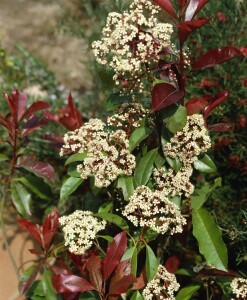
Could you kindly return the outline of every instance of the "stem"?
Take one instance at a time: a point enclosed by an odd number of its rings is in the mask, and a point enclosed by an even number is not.
[[[180,88],[184,93],[184,95],[182,99],[182,105],[184,106],[185,89],[185,83],[184,66],[184,57],[183,52],[182,45],[180,42],[180,63],[179,61],[180,67],[180,73],[181,77]]]
[[[9,245],[5,228],[4,223],[4,219],[3,215],[4,211],[6,196],[6,190],[2,188],[1,191],[3,193],[1,193],[3,197],[2,196],[2,201],[0,211],[0,226],[2,234],[5,247],[16,274],[17,279],[19,280],[19,272],[13,255]]]

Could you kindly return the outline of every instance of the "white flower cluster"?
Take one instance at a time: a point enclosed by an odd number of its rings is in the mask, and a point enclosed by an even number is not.
[[[241,278],[234,278],[231,283],[232,292],[236,295],[237,299],[246,299],[247,297],[247,279]]]
[[[106,221],[100,221],[95,217],[93,216],[92,212],[88,211],[82,211],[78,210],[73,213],[67,216],[63,216],[59,218],[59,222],[63,229],[65,242],[65,246],[69,246],[69,250],[70,252],[78,255],[82,254],[91,247],[96,236],[99,231],[104,229],[106,225]]]
[[[174,293],[179,290],[180,285],[177,283],[175,275],[170,273],[166,270],[166,268],[161,265],[159,265],[157,274],[155,276],[150,282],[148,282],[144,290],[143,290],[142,294],[145,300],[151,300],[155,299],[164,300],[175,300],[175,299]]]
[[[94,176],[95,180],[95,185],[100,188],[109,186],[120,174],[131,175],[136,165],[135,160],[135,156],[128,151],[129,143],[126,133],[122,130],[117,130],[114,132],[107,131],[105,123],[97,119],[91,119],[90,121],[84,124],[81,128],[66,134],[64,138],[65,144],[61,150],[60,155],[69,150],[75,151],[81,153],[86,151],[87,155],[83,162],[77,166],[77,170],[83,179]]]
[[[202,153],[206,152],[211,146],[211,142],[210,138],[207,134],[207,130],[204,125],[203,115],[195,114],[191,116],[188,116],[186,125],[182,130],[177,132],[165,146],[164,151],[165,156],[167,156],[173,159],[177,158],[181,162],[182,166],[177,173],[172,169],[167,170],[164,168],[158,169],[160,170],[155,169],[153,174],[159,190],[162,190],[167,196],[170,195],[173,197],[177,195],[181,196],[184,193],[187,198],[194,192],[194,187],[190,180],[190,178],[193,172],[193,163],[198,160],[198,156]]]
[[[108,15],[106,25],[102,32],[103,36],[102,40],[93,42],[92,47],[97,60],[101,64],[108,64],[113,68],[115,72],[113,79],[116,80],[116,84],[119,84],[119,80],[123,80],[129,75],[136,78],[145,71],[149,70],[151,62],[157,62],[159,58],[159,54],[163,48],[168,46],[170,43],[171,35],[173,31],[172,25],[164,23],[159,23],[156,16],[160,9],[159,7],[150,0],[134,0],[130,6],[128,11],[123,12],[123,14],[113,12]]]
[[[185,219],[182,215],[178,207],[166,198],[162,192],[158,191],[153,192],[146,186],[139,186],[135,191],[133,195],[129,198],[129,202],[124,209],[122,213],[125,216],[136,226],[142,227],[147,226],[153,230],[159,233],[163,234],[170,230],[170,235],[178,232],[182,232],[182,226],[187,223]]]
[[[107,123],[108,125],[121,128],[126,131],[128,127],[129,128],[133,127],[135,128],[140,127],[141,123],[141,122],[146,116],[146,115],[150,113],[150,110],[143,108],[142,104],[136,103],[123,103],[119,108],[118,113],[115,114],[109,117],[108,116]]]

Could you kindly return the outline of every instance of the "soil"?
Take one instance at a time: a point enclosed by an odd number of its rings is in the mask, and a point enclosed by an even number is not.
[[[42,59],[55,74],[59,81],[69,89],[76,89],[85,90],[90,88],[90,75],[85,66],[80,62],[87,56],[88,50],[87,44],[81,39],[64,35],[58,29],[58,22],[63,16],[66,10],[75,11],[80,0],[0,0],[0,44],[10,53],[14,53],[16,43],[20,44],[25,47],[28,51]]]

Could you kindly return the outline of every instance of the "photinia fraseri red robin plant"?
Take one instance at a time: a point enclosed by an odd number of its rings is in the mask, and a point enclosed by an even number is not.
[[[67,205],[74,193],[79,193],[82,199],[77,205],[82,207],[73,212],[64,209],[59,221],[64,237],[64,247],[60,247],[54,255],[57,263],[49,265],[53,273],[52,283],[57,293],[62,295],[63,299],[144,299],[148,300],[155,299],[216,299],[230,296],[231,291],[224,287],[225,283],[230,290],[231,277],[240,277],[239,273],[228,269],[228,255],[226,246],[222,238],[222,233],[213,216],[204,206],[213,189],[221,185],[220,177],[208,182],[199,173],[213,174],[217,172],[215,164],[207,154],[212,146],[208,131],[229,130],[230,124],[219,124],[207,125],[206,118],[228,97],[228,91],[223,90],[216,95],[204,95],[188,100],[186,96],[186,79],[197,71],[220,64],[242,53],[233,47],[214,49],[203,55],[191,64],[185,42],[194,31],[207,24],[211,20],[195,18],[208,0],[185,0],[176,2],[179,11],[171,0],[134,0],[125,13],[109,13],[102,40],[92,43],[98,63],[114,68],[116,85],[122,85],[121,95],[132,94],[132,102],[125,102],[105,121],[95,118],[83,123],[70,98],[68,108],[60,111],[72,119],[61,122],[71,131],[66,133],[60,155],[69,155],[65,163],[68,168],[68,174],[61,187],[60,202]],[[31,233],[41,246],[46,257],[52,247],[45,239],[45,229],[22,219],[21,224]],[[232,290],[240,299],[245,297],[245,278],[237,278],[232,284]],[[169,16],[174,25],[160,22],[158,18],[160,12]],[[29,283],[35,277],[37,269],[24,277]],[[177,33],[178,49],[172,42],[172,32]],[[59,117],[46,113],[47,118],[59,122]],[[198,184],[195,178],[200,178],[202,182]],[[142,100],[142,95],[150,98]],[[226,284],[222,277],[228,278]]]

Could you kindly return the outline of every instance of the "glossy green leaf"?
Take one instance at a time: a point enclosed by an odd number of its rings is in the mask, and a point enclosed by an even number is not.
[[[11,186],[11,190],[13,202],[17,210],[24,218],[29,218],[27,217],[31,215],[30,205],[31,207],[31,195],[21,184],[17,183],[12,183]]]
[[[70,177],[63,183],[60,193],[60,198],[62,198],[66,197],[70,195],[80,186],[83,181],[83,179],[82,178]]]
[[[50,186],[45,183],[41,178],[30,175],[26,175],[28,176],[18,178],[15,180],[19,181],[27,187],[35,194],[41,199],[48,200],[50,200],[52,195],[51,192]]]
[[[179,269],[175,272],[175,274],[180,275],[188,276],[191,277],[195,276],[195,274],[192,270],[183,268]]]
[[[79,300],[100,300],[100,296],[99,296],[98,292],[94,291],[85,291],[87,292],[80,293],[80,295],[78,299]]]
[[[106,202],[108,203],[103,203],[100,207],[98,211],[100,213],[109,213],[111,210],[113,206],[113,203],[111,202]]]
[[[187,120],[187,111],[185,107],[180,105],[176,110],[174,114],[173,115],[163,119],[163,120],[170,132],[175,133],[178,131],[182,130],[186,124]]]
[[[196,291],[200,289],[200,285],[191,285],[186,287],[185,287],[179,290],[179,291],[176,297],[176,300],[190,300],[192,296]]]
[[[217,172],[217,169],[215,164],[209,156],[205,154],[202,159],[199,160],[194,163],[194,167],[199,171],[206,173],[213,173]]]
[[[132,152],[143,140],[149,136],[152,131],[151,130],[151,129],[145,127],[141,127],[136,129],[135,129],[133,133],[131,135],[129,141],[129,151]]]
[[[132,247],[126,250],[126,251],[123,256],[122,255],[121,261],[123,261],[127,259],[130,259],[131,261],[131,274],[135,276],[136,278],[137,266],[137,249],[135,245],[134,247]]]
[[[158,154],[157,154],[155,158],[154,165],[155,163],[155,165],[158,169],[162,167],[165,167],[163,166],[166,161],[165,159]]]
[[[135,291],[130,300],[144,300],[143,296],[141,295],[139,291]]]
[[[168,157],[166,157],[166,160],[169,165],[176,171],[174,172],[178,172],[179,170],[182,166],[182,165],[178,158],[172,159]]]
[[[111,243],[112,243],[113,239],[111,236],[105,235],[97,235],[97,237],[102,238],[106,240]]]
[[[0,154],[0,162],[4,161],[9,160],[9,157],[4,154]]]
[[[109,213],[96,213],[95,216],[103,219],[107,221],[116,225],[124,230],[128,230],[129,229],[126,221],[121,217],[117,215]]]
[[[69,164],[69,166],[67,172],[70,177],[72,177],[81,178],[81,174],[78,172],[77,171],[77,167],[78,163],[73,163]]]
[[[209,184],[205,184],[201,189],[195,189],[193,193],[190,198],[191,198],[191,208],[193,209],[197,209],[201,208],[208,198],[208,197],[210,193],[211,189]]]
[[[123,195],[125,200],[128,200],[130,196],[132,196],[134,192],[135,188],[134,183],[134,178],[132,177],[122,176],[124,177],[119,177],[117,183],[117,188],[118,188],[122,189]]]
[[[65,165],[66,165],[70,164],[74,162],[83,161],[87,156],[87,152],[85,151],[82,153],[76,153],[72,155],[65,161]]]
[[[136,247],[134,246],[132,247],[127,249],[123,256],[122,255],[121,261],[128,260],[126,259],[131,259],[133,255],[134,251]]]
[[[141,185],[146,185],[151,175],[153,170],[153,166],[157,153],[157,149],[154,149],[150,151],[143,157],[142,157],[135,171],[135,175],[134,176],[139,187]]]
[[[217,269],[224,271],[227,271],[227,261],[228,259],[227,254],[227,250],[226,246],[223,241],[221,231],[218,226],[217,226],[213,217],[209,212],[204,209],[200,208],[200,209],[192,211],[193,234],[197,240],[199,245],[199,251],[205,258],[209,264]]]
[[[146,245],[146,265],[145,263],[146,273],[148,281],[152,280],[156,274],[158,269],[158,264],[157,259],[153,251],[150,247],[151,246]]]

